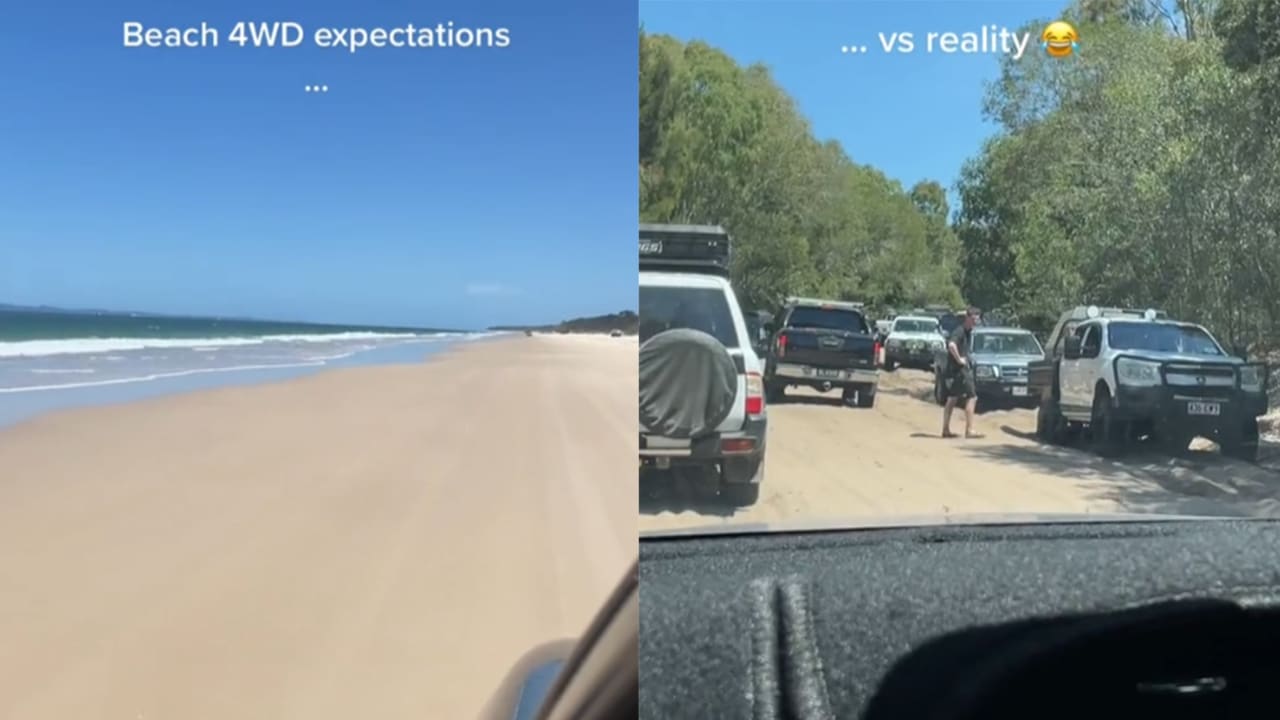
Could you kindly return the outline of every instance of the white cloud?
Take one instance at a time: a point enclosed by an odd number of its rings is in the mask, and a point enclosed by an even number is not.
[[[466,294],[474,296],[489,296],[514,295],[519,293],[518,289],[506,285],[495,283],[471,283],[466,288]]]

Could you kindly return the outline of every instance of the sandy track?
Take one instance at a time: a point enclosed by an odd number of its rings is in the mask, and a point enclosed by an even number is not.
[[[721,523],[827,520],[854,521],[859,517],[975,513],[1147,512],[1280,517],[1280,449],[1269,447],[1262,467],[1221,458],[1214,452],[1192,452],[1179,459],[1143,451],[1117,461],[1101,459],[1081,449],[1055,448],[1034,440],[1035,410],[999,410],[980,414],[975,428],[987,437],[969,440],[941,440],[941,409],[932,403],[932,376],[922,371],[903,370],[884,374],[874,409],[842,407],[837,392],[825,395],[789,389],[787,402],[771,405],[765,483],[758,504],[735,511],[724,506],[707,488],[656,479],[641,485],[641,531]],[[957,412],[952,429],[962,431],[964,414]]]
[[[468,345],[422,365],[345,370],[275,385],[205,392],[119,407],[80,410],[44,417],[0,434],[0,718],[100,718],[472,718],[519,654],[538,642],[580,633],[635,556],[633,487],[616,479],[635,453],[636,346],[629,339],[522,337]]]

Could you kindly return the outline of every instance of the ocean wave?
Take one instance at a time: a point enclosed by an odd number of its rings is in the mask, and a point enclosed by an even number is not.
[[[141,350],[151,348],[181,348],[209,352],[228,347],[260,345],[267,343],[329,343],[371,340],[419,339],[426,340],[465,337],[467,333],[445,333],[425,334],[403,333],[349,332],[345,333],[276,335],[242,337],[168,338],[77,338],[0,342],[0,358],[105,353]]]
[[[85,368],[74,369],[66,368],[61,369],[45,368],[34,368],[27,371],[33,374],[50,375],[77,374],[94,374],[97,370]]]
[[[230,367],[193,369],[95,381],[34,386],[24,386],[0,388],[0,394],[4,394],[69,389],[138,383],[164,379],[212,373],[253,371],[254,370],[274,370],[325,366],[322,360],[296,363],[234,366]]]

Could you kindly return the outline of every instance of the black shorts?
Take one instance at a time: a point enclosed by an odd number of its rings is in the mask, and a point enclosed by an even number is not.
[[[954,398],[958,400],[966,400],[976,396],[975,384],[972,373],[965,368],[952,373],[945,379],[944,390],[944,398]]]

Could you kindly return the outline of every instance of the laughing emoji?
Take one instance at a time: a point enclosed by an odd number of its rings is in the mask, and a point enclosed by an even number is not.
[[[1069,23],[1062,21],[1056,21],[1046,26],[1041,35],[1041,45],[1049,56],[1056,58],[1064,58],[1072,55],[1079,48],[1079,36],[1075,28]]]

